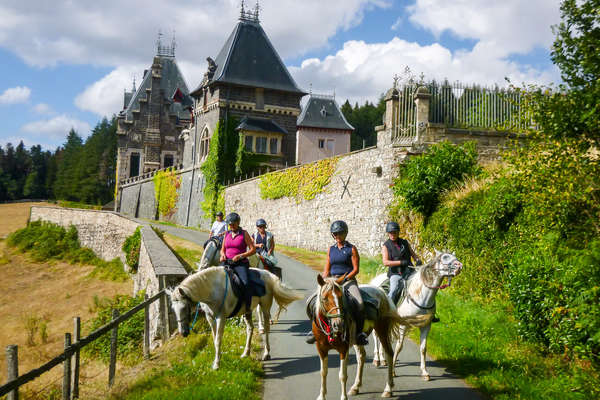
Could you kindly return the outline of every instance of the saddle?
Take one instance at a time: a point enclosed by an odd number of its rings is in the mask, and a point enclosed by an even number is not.
[[[223,240],[222,236],[212,236],[214,237],[210,237],[206,243],[205,242],[204,248],[206,248],[206,246],[209,242],[213,242],[215,244],[216,248],[220,250],[222,246],[223,242]]]
[[[402,290],[397,299],[394,299],[394,303],[397,307],[398,306],[403,302],[406,296],[406,284],[404,284]],[[389,294],[390,286],[390,279],[386,278],[381,284],[379,287],[388,295]]]
[[[266,289],[264,281],[261,279],[258,271],[250,268],[248,271],[249,287],[246,287],[230,265],[224,265],[225,271],[231,285],[231,289],[238,299],[235,307],[231,314],[226,318],[230,318],[237,315],[243,305],[246,291],[248,289],[253,297],[263,297],[266,293]]]

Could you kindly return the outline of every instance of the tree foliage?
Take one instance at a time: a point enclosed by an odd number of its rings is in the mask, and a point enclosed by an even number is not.
[[[351,136],[351,151],[362,149],[364,140],[364,147],[374,146],[377,142],[377,138],[375,130],[376,126],[382,125],[382,120],[385,110],[385,103],[383,95],[381,95],[376,105],[367,101],[360,107],[357,102],[353,108],[347,100],[340,108],[345,118],[355,129]]]

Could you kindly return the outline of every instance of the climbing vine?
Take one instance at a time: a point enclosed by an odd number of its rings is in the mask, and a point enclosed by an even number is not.
[[[122,247],[122,249],[126,256],[126,260],[127,264],[133,272],[137,272],[139,262],[139,258],[141,245],[141,227],[138,226],[135,231],[131,236],[127,237]]]
[[[181,184],[181,177],[176,175],[175,171],[171,168],[157,172],[153,178],[155,191],[155,197],[159,214],[159,216],[165,216],[169,218],[175,213],[178,196],[177,190]]]
[[[338,157],[334,157],[317,161],[303,166],[265,174],[261,179],[259,185],[261,196],[264,199],[276,199],[284,197],[296,198],[297,202],[302,199],[309,200],[315,198],[317,194],[323,192],[325,187],[329,184],[337,166]]]

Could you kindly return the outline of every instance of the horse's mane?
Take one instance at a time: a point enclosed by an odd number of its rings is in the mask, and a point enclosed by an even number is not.
[[[425,264],[421,266],[412,267],[415,271],[407,280],[407,289],[414,285],[419,283],[423,283],[423,275],[426,275],[429,270],[440,260],[441,254],[434,257],[429,261]]]
[[[187,276],[180,284],[179,287],[183,288],[187,295],[193,298],[195,293],[209,293],[214,283],[214,276],[219,273],[224,273],[223,267],[209,267]]]

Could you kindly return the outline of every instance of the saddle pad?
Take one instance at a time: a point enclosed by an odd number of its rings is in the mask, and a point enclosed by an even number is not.
[[[249,272],[250,289],[252,296],[263,297],[266,293],[266,289],[264,281],[261,279],[259,271],[251,268],[248,270]]]
[[[243,303],[245,289],[243,283],[233,269],[225,266],[225,270],[231,284],[232,290],[238,299],[236,306],[228,318],[237,315]],[[252,296],[263,297],[266,293],[266,289],[265,284],[260,277],[258,270],[249,269],[248,271],[250,291]]]
[[[375,298],[368,294],[369,293],[361,289],[359,289],[361,296],[363,300],[363,303],[368,303],[372,305],[376,308],[379,308],[379,300]]]

